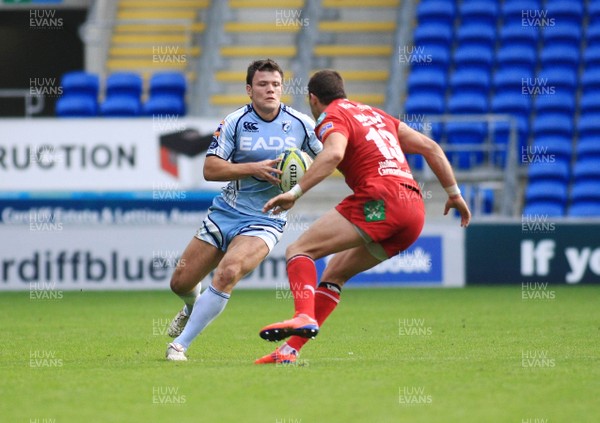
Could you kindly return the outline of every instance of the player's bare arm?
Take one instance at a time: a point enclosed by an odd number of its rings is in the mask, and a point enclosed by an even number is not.
[[[203,170],[204,178],[208,181],[229,181],[251,176],[267,181],[274,185],[279,183],[278,175],[282,173],[274,167],[281,159],[264,160],[259,162],[239,163],[232,163],[217,156],[210,156],[206,158]]]
[[[405,123],[401,122],[398,127],[398,136],[401,147],[404,152],[410,154],[421,154],[425,159],[441,184],[445,188],[450,187],[456,184],[456,180],[453,170],[442,149],[437,143],[428,137],[409,127]],[[465,227],[469,224],[471,217],[470,211],[462,196],[458,195],[449,196],[445,205],[444,212],[445,216],[451,208],[456,208],[459,212],[461,216],[461,226]]]
[[[345,136],[339,133],[333,133],[329,135],[324,143],[322,152],[316,156],[315,160],[302,178],[298,185],[299,185],[302,193],[305,193],[333,173],[339,163],[343,159],[348,140]],[[278,214],[293,207],[296,201],[299,197],[292,191],[288,191],[273,198],[267,202],[263,208],[263,213],[273,209],[275,214]]]

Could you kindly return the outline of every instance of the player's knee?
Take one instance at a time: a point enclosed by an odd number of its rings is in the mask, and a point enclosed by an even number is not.
[[[177,268],[172,275],[170,282],[170,287],[172,291],[176,294],[181,295],[185,294],[190,291],[188,280],[187,279],[184,273],[181,269]]]
[[[213,285],[216,289],[228,292],[237,282],[243,276],[241,267],[239,263],[232,262],[219,267],[216,271],[213,280]]]

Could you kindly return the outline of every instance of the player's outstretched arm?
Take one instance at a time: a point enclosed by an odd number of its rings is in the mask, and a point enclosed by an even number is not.
[[[282,173],[274,167],[281,159],[266,160],[258,162],[240,163],[232,163],[217,156],[208,156],[205,161],[203,170],[204,178],[208,181],[230,181],[240,179],[246,177],[253,176],[258,179],[267,181],[274,185],[278,185],[279,181],[277,176]]]
[[[293,207],[298,198],[330,175],[331,175],[343,158],[347,144],[347,138],[339,133],[331,133],[323,144],[323,150],[316,157],[314,161],[301,180],[293,189],[270,199],[263,207],[263,213],[273,209],[274,214],[278,214]]]
[[[451,166],[442,149],[436,142],[401,122],[398,128],[398,136],[402,150],[407,153],[412,154],[421,154],[427,162],[430,167],[443,187],[448,191],[449,197],[445,205],[444,214],[445,216],[451,208],[456,208],[459,212],[461,216],[461,226],[466,227],[469,223],[471,218],[471,214],[468,206],[460,194],[460,191],[456,188],[456,179]]]

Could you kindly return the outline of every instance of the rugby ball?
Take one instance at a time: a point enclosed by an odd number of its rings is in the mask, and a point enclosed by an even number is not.
[[[277,165],[277,169],[281,171],[279,187],[284,192],[291,190],[301,179],[306,171],[312,163],[312,160],[308,154],[297,148],[288,148],[277,157],[282,160]]]

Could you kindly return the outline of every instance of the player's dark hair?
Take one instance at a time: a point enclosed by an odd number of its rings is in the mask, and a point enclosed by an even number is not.
[[[281,67],[274,61],[270,59],[260,59],[262,60],[257,60],[251,63],[250,64],[247,69],[246,84],[251,86],[254,75],[257,71],[278,72],[283,80],[284,73]]]
[[[322,104],[327,105],[337,99],[346,98],[346,94],[344,88],[344,83],[342,77],[337,71],[331,70],[321,70],[314,74],[309,81],[308,86],[308,92],[314,94]]]

